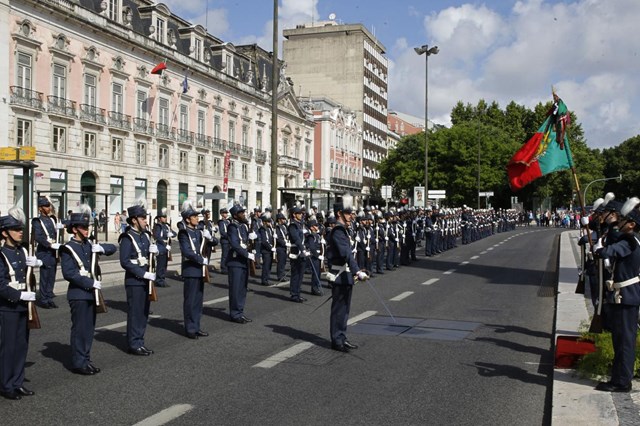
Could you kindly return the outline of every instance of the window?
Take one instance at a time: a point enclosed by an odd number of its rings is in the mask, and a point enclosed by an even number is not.
[[[180,158],[180,170],[183,171],[188,171],[188,152],[184,151],[180,151],[179,160]]]
[[[297,140],[294,146],[295,147],[294,154],[294,158],[299,159],[300,155],[299,149],[300,151],[300,144]]]
[[[107,14],[108,18],[114,21],[119,21],[120,13],[119,15],[120,3],[119,5],[120,0],[108,0],[107,5]]]
[[[249,128],[248,124],[243,124],[242,129],[242,145],[243,147],[247,147],[248,143],[248,134]]]
[[[188,184],[184,183],[180,183],[178,184],[179,206],[181,206],[188,197]]]
[[[197,125],[197,131],[199,135],[203,135],[204,136],[206,132],[205,129],[205,111],[203,110],[199,110],[198,112]]]
[[[96,134],[91,132],[84,132],[84,157],[96,157]]]
[[[307,146],[305,146],[305,150],[304,161],[307,163],[309,163],[310,157],[310,148],[307,144]]]
[[[235,143],[235,121],[229,121],[229,142],[231,143]]]
[[[156,40],[160,43],[165,44],[165,20],[161,18],[158,17],[156,20],[156,31],[155,29]]]
[[[55,152],[66,152],[66,128],[57,126],[53,126],[52,145],[52,150]]]
[[[169,100],[165,98],[160,98],[159,103],[159,115],[158,120],[159,124],[166,126],[170,125],[169,124]]]
[[[188,131],[188,106],[181,103],[180,108],[180,119],[179,117],[180,123],[179,122],[180,127],[180,130]]]
[[[21,52],[18,52],[18,61],[17,78],[16,85],[24,89],[30,90],[32,86],[32,56]]]
[[[202,208],[204,205],[204,199],[205,187],[202,185],[197,185],[196,188],[196,202],[197,208]]]
[[[123,211],[123,176],[113,176],[113,174],[110,178],[110,191],[109,204],[109,211]]]
[[[256,181],[260,183],[262,183],[262,168],[261,166],[257,166],[256,171]]]
[[[213,160],[213,172],[214,176],[218,177],[222,176],[221,159],[218,157],[214,157]]]
[[[158,153],[158,165],[159,167],[168,168],[169,166],[169,155],[168,146],[166,145],[160,145]]]
[[[262,141],[263,133],[262,129],[258,129],[256,133],[256,148],[258,149],[262,149]]]
[[[248,165],[243,163],[241,166],[241,175],[243,180],[248,180]]]
[[[235,161],[230,161],[229,164],[229,178],[235,179]]]
[[[32,122],[28,120],[21,119],[17,119],[17,123],[16,142],[17,146],[32,146]]]
[[[123,113],[123,85],[118,83],[113,83],[112,88],[112,111],[119,113]]]
[[[146,179],[136,178],[135,181],[135,199],[137,200],[141,200],[146,201],[147,195],[147,183]]]
[[[89,74],[84,74],[84,103],[92,107],[96,106],[97,82],[96,76]]]
[[[194,47],[194,58],[199,61],[201,58],[202,41],[200,39],[196,38],[195,40]]]
[[[117,161],[122,161],[122,157],[123,141],[121,138],[112,137],[111,152],[111,159]]]
[[[283,137],[283,154],[284,156],[288,156],[289,152],[289,141],[288,137]]]
[[[147,96],[146,92],[140,90],[137,91],[136,110],[136,117],[140,119],[146,120],[147,116]]]
[[[205,159],[204,155],[198,154],[197,159],[197,172],[200,173],[204,173],[205,169]]]
[[[214,117],[214,139],[219,140],[220,140],[221,136],[221,117],[217,115],[215,116]]]
[[[226,67],[226,73],[232,75],[233,68],[233,64],[232,57],[230,54],[226,54],[225,64],[224,64]]]
[[[136,145],[136,164],[141,165],[145,165],[146,163],[146,144],[141,142],[137,142]]]
[[[60,99],[66,99],[66,84],[67,86],[66,77],[66,67],[62,65],[58,64],[53,64],[53,96],[54,96]]]

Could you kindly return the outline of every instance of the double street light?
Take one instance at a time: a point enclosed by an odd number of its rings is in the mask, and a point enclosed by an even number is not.
[[[430,47],[427,45],[422,45],[424,46],[414,48],[415,52],[419,55],[425,54],[425,130],[425,178],[424,182],[425,190],[425,206],[428,199],[428,189],[429,191],[428,182],[428,125],[428,57],[433,54],[434,55],[439,53],[439,50],[437,46]]]

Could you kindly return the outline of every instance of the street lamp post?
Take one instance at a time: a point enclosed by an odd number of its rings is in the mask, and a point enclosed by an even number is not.
[[[597,179],[592,181],[587,184],[584,190],[583,199],[585,204],[587,203],[586,194],[587,196],[587,191],[591,184],[598,182],[611,180],[615,180],[616,179],[620,181],[622,180],[622,174],[618,175],[620,176],[607,178]]]
[[[425,178],[424,182],[425,190],[425,206],[428,199],[428,192],[429,188],[428,183],[428,146],[429,148],[428,139],[428,57],[433,54],[438,54],[439,50],[437,46],[430,47],[427,45],[422,45],[424,46],[414,48],[415,52],[419,55],[425,54]]]

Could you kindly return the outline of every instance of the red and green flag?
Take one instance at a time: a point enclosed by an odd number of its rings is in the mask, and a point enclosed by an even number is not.
[[[554,93],[554,103],[545,120],[538,130],[513,156],[507,166],[507,170],[511,189],[516,192],[537,178],[554,172],[572,168],[574,165],[568,139],[566,134],[566,130],[570,122],[570,116],[567,108],[563,101]]]

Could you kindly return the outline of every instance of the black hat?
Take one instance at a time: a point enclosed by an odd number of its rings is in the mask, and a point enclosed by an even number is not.
[[[40,196],[38,199],[38,204],[37,202],[38,207],[49,206],[51,205],[51,203],[48,197],[44,196]]]
[[[162,209],[158,211],[157,217],[166,217],[167,215],[167,211],[166,207],[163,207]]]
[[[145,207],[141,205],[135,205],[128,208],[127,209],[127,214],[129,219],[140,217],[146,217],[147,213]]]
[[[303,210],[299,207],[297,206],[293,206],[295,207],[292,207],[290,211],[291,211],[292,214],[299,213],[303,212],[301,211]]]
[[[194,208],[191,200],[185,200],[183,203],[182,208],[181,215],[183,219],[186,219],[193,216],[197,216],[199,214]]]
[[[271,219],[271,215],[268,213],[263,213],[260,217],[261,220],[264,221],[270,221]]]
[[[310,228],[314,226],[319,226],[319,222],[318,224],[317,220],[310,220],[307,225]]]
[[[70,228],[74,226],[83,226],[88,227],[90,224],[90,215],[86,213],[71,213],[68,220],[67,219],[67,224],[68,228]]]
[[[207,213],[210,213],[211,211],[211,210],[207,208],[203,208],[201,211],[201,214],[204,215]]]
[[[278,213],[276,214],[276,218],[277,220],[281,219],[285,219],[286,221],[286,218],[283,213]]]
[[[326,225],[336,224],[336,220],[335,216],[329,216],[326,221]]]
[[[236,204],[238,205],[234,205],[230,210],[230,214],[233,216],[245,211],[244,207],[242,205]]]
[[[25,224],[26,218],[23,210],[18,207],[13,207],[9,210],[8,215],[0,217],[0,230],[18,229],[23,230]]]
[[[615,200],[612,200],[608,202],[604,208],[604,210],[612,212],[620,212],[621,209],[623,205],[623,203],[619,201]]]
[[[228,209],[227,208],[224,208],[220,209],[220,214],[229,213]]]

